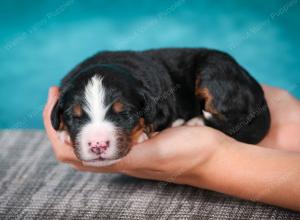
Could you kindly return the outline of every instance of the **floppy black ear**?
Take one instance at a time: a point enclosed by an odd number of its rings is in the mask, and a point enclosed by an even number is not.
[[[170,100],[159,97],[150,97],[152,96],[143,89],[138,92],[143,96],[144,100],[144,110],[142,115],[145,121],[146,125],[151,127],[153,131],[159,131],[166,127],[167,126],[172,122],[172,114],[170,107],[169,108],[170,103],[174,103],[176,102],[172,101],[172,97],[169,97]],[[172,109],[176,109],[174,105]]]
[[[62,114],[62,110],[60,100],[58,100],[53,109],[51,113],[51,121],[52,125],[55,130],[61,130],[63,129]]]

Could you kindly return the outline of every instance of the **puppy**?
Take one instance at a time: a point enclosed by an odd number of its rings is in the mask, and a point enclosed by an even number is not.
[[[60,133],[64,141],[71,143],[78,158],[87,164],[94,166],[106,166],[116,162],[130,151],[131,146],[147,139],[150,134],[172,126],[179,126],[184,124],[192,126],[205,125],[215,128],[240,141],[253,144],[260,142],[268,132],[270,125],[270,113],[261,87],[253,77],[228,54],[215,50],[203,48],[199,49],[160,49],[137,52],[131,51],[111,52],[107,51],[98,53],[81,63],[62,80],[60,88],[60,97],[52,112],[51,118],[53,127]]]

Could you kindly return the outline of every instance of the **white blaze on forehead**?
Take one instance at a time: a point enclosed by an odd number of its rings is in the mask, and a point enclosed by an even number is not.
[[[94,164],[96,166],[104,165],[108,162],[112,163],[116,157],[118,153],[117,141],[116,134],[116,128],[114,123],[105,118],[106,113],[110,105],[105,106],[105,102],[106,90],[103,84],[103,78],[97,76],[93,76],[87,84],[84,91],[84,103],[83,108],[86,112],[90,119],[81,129],[79,133],[76,141],[78,142],[79,146],[78,152],[81,159],[86,161],[95,159],[100,157],[91,152],[90,146],[87,144],[91,141],[96,141],[103,142],[109,141],[110,144],[108,149],[101,156],[102,158],[110,160],[108,161],[100,161]],[[90,162],[90,165],[95,162]]]
[[[108,107],[104,105],[105,99],[105,89],[102,82],[103,80],[104,79],[97,76],[93,76],[86,86],[84,94],[85,102],[84,110],[86,111],[91,119],[91,121],[97,122],[104,120],[105,115]]]

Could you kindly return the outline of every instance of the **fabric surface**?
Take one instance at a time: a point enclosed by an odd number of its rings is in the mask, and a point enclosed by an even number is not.
[[[160,182],[142,180],[117,174],[97,174],[74,171],[70,166],[60,164],[56,161],[46,136],[43,131],[1,131],[0,136],[1,153],[0,158],[0,219],[131,219],[300,219],[300,213],[293,212],[288,210],[253,202],[245,201],[206,190],[202,190],[187,186],[182,186]]]

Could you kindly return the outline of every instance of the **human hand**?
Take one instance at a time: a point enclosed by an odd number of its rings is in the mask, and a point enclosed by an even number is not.
[[[58,99],[59,93],[57,87],[53,87],[49,91],[48,101],[43,114],[46,131],[50,140],[55,154],[58,161],[70,164],[77,169],[82,171],[101,172],[118,172],[142,178],[160,180],[179,183],[188,183],[193,176],[194,170],[197,169],[197,175],[199,175],[199,167],[204,169],[207,161],[227,145],[235,141],[231,138],[216,130],[208,127],[189,127],[185,126],[176,128],[167,129],[145,142],[132,147],[128,155],[121,159],[118,163],[105,167],[96,167],[86,166],[75,156],[72,146],[61,142],[52,126],[50,118],[52,109]]]
[[[107,167],[96,167],[84,166],[80,160],[74,154],[72,146],[61,142],[58,138],[55,131],[52,127],[50,119],[51,111],[58,97],[58,89],[54,87],[50,90],[48,102],[44,111],[44,119],[45,127],[53,148],[55,155],[59,161],[71,164],[77,169],[82,171],[103,172],[120,172],[139,177],[154,179],[162,179],[171,178],[175,176],[184,176],[183,174],[189,174],[193,167],[202,165],[204,167],[205,162],[213,155],[233,140],[216,130],[206,127],[183,127],[167,129],[158,135],[143,143],[133,147],[130,153],[118,163]],[[264,86],[267,100],[271,111],[272,123],[270,131],[267,136],[259,145],[272,148],[277,148],[300,151],[299,146],[300,141],[296,132],[298,132],[300,124],[300,105],[298,101],[285,91],[280,89]],[[178,177],[175,181],[179,181]]]
[[[266,147],[300,152],[300,138],[299,134],[300,126],[300,101],[295,98],[288,92],[284,90],[277,88],[264,85],[263,87],[267,101],[271,114],[271,128],[269,132],[262,142],[259,145]]]

